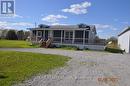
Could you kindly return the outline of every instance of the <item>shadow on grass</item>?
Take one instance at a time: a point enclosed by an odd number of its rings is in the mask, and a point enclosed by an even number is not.
[[[4,79],[9,77],[4,74],[0,74],[0,79]]]

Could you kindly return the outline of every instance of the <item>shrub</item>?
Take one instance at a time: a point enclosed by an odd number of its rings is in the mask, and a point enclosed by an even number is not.
[[[105,50],[106,51],[113,53],[122,53],[123,55],[124,50],[119,49],[111,48],[106,47]]]
[[[3,79],[8,77],[3,73],[0,72],[0,79]]]
[[[85,48],[84,50],[91,50],[89,48]]]
[[[48,47],[51,48],[56,48],[56,45],[52,44]]]
[[[79,50],[79,48],[75,46],[65,45],[61,45],[60,48],[72,50]]]

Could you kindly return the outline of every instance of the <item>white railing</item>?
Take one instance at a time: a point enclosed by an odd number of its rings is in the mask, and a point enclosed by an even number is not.
[[[53,43],[57,43],[68,44],[78,44],[91,45],[105,45],[105,43],[103,42],[97,42],[94,40],[83,38],[67,38],[61,37],[63,38],[59,37],[53,37],[52,40],[53,38]],[[32,41],[38,41],[36,42],[40,41],[41,37],[32,37]]]
[[[66,38],[62,37],[64,38],[58,37],[53,37],[53,43],[57,43],[70,44],[79,44],[92,45],[105,45],[105,43],[103,42],[98,42],[98,43],[93,40],[84,38]]]

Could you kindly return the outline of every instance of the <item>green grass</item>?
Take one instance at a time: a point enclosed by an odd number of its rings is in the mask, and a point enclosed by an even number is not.
[[[37,46],[31,46],[31,43],[26,41],[14,40],[0,40],[0,48],[28,48],[39,47]]]
[[[52,69],[59,67],[64,66],[66,63],[70,58],[68,57],[57,55],[42,54],[36,53],[19,52],[11,51],[0,51],[0,86],[11,86],[13,84],[17,84],[15,83],[21,82],[39,73],[44,73],[42,74],[46,73],[45,74],[49,72]]]

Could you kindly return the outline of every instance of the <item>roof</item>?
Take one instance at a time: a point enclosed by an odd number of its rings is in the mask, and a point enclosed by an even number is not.
[[[97,34],[95,25],[79,24],[77,25],[49,25],[51,26],[47,25],[40,24],[38,27],[34,28],[27,28],[30,30],[90,30],[94,32],[96,33],[94,34]]]
[[[128,27],[124,29],[118,36],[120,36],[130,30],[130,27]]]

